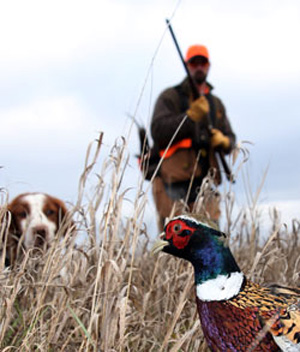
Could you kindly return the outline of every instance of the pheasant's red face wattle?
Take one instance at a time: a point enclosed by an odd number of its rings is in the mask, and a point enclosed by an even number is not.
[[[174,246],[178,248],[178,249],[182,249],[185,248],[189,241],[192,235],[196,229],[189,226],[183,221],[178,219],[172,221],[168,224],[165,232],[166,234],[166,240],[172,240]]]

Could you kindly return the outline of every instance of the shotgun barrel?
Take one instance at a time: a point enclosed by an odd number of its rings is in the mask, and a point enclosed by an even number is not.
[[[173,30],[170,21],[166,18],[166,22],[170,32],[175,45],[180,58],[186,72],[194,100],[195,100],[200,97],[200,94],[194,81],[189,71],[181,51]],[[228,180],[232,182],[234,182],[233,176],[231,171],[225,159],[225,157],[222,151],[218,150],[215,152],[217,153],[219,157],[225,173]],[[210,134],[211,132],[212,124],[212,120],[210,116],[210,124],[208,127]],[[199,133],[197,133],[198,129],[197,127],[196,132],[196,142],[199,142]]]

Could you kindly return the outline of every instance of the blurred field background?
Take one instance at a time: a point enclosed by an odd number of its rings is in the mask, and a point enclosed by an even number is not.
[[[60,242],[58,238],[47,253],[27,253],[21,263],[13,269],[4,268],[4,257],[1,258],[0,293],[1,300],[0,313],[0,341],[1,351],[149,351],[208,351],[203,338],[196,309],[192,267],[187,263],[166,255],[150,256],[151,245],[157,234],[147,227],[144,219],[149,197],[149,183],[143,183],[142,177],[135,190],[123,189],[123,181],[128,168],[128,142],[121,137],[106,156],[102,157],[101,171],[96,173],[94,168],[101,153],[101,134],[99,140],[91,143],[87,151],[85,164],[78,185],[77,202],[70,207],[76,222],[77,236],[68,235]],[[270,208],[270,220],[267,227],[261,224],[259,195],[263,186],[263,179],[261,185],[251,192],[251,184],[245,191],[248,202],[238,212],[234,211],[235,196],[229,183],[223,187],[223,213],[221,229],[229,234],[229,241],[238,262],[244,272],[257,282],[266,284],[276,282],[286,285],[299,285],[300,260],[299,249],[300,219],[291,219],[285,226],[280,223],[280,212]],[[233,167],[237,180],[247,177],[247,173],[243,174],[247,157],[246,149],[242,149]],[[8,194],[2,189],[1,224],[1,238],[5,238],[7,219],[4,212]],[[91,191],[89,179],[96,176],[98,181]],[[154,212],[151,223],[155,223]],[[128,192],[132,195],[129,201]]]

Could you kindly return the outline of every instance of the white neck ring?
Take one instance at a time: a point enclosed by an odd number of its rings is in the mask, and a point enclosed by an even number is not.
[[[203,301],[216,301],[227,300],[237,295],[240,290],[244,280],[244,274],[241,272],[236,272],[226,275],[219,275],[215,278],[207,281],[203,283],[196,285],[196,293],[198,298]]]

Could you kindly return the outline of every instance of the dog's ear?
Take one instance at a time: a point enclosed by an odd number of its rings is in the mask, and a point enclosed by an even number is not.
[[[10,220],[9,233],[11,233],[18,238],[22,237],[21,221],[28,217],[28,216],[30,212],[29,207],[27,203],[22,201],[22,198],[27,194],[22,194],[13,199],[7,206],[7,211],[10,215],[9,216]]]
[[[16,224],[16,220],[12,211],[11,203],[0,209],[1,236],[0,241],[1,251],[0,249],[1,254],[5,255],[5,267],[12,266],[15,262],[17,254],[17,250],[19,237],[17,228]]]
[[[52,215],[52,220],[54,220],[57,226],[57,230],[61,227],[65,227],[65,230],[61,232],[65,235],[70,229],[73,233],[73,230],[75,230],[75,224],[72,218],[72,216],[70,212],[63,201],[57,198],[50,196],[49,209],[45,209],[46,216],[47,215],[50,219]],[[53,206],[55,207],[55,210],[50,208]]]

